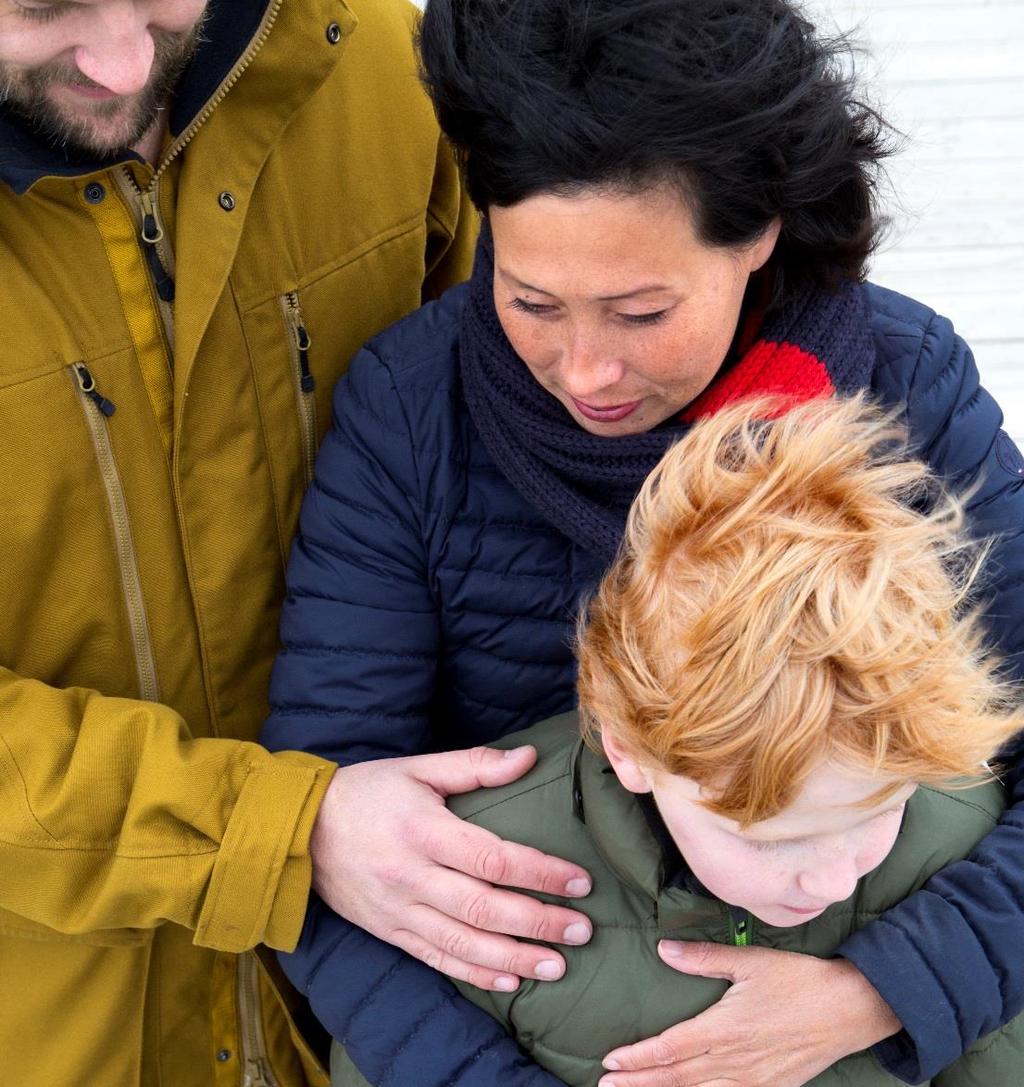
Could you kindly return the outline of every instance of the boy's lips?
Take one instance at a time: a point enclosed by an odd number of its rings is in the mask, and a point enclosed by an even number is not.
[[[627,417],[641,404],[640,400],[616,405],[604,406],[592,405],[572,397],[572,401],[578,412],[589,420],[597,422],[616,422]]]
[[[809,908],[799,908],[791,906],[784,906],[783,908],[790,912],[792,912],[802,916],[809,916],[823,912],[828,907],[826,905]]]

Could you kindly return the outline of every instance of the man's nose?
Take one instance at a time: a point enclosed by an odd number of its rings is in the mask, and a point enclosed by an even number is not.
[[[137,6],[134,0],[109,0],[95,9],[95,21],[88,38],[75,50],[75,62],[80,72],[91,81],[119,95],[129,95],[137,93],[145,87],[152,71],[155,47],[152,35],[147,24],[147,17],[144,4]]]

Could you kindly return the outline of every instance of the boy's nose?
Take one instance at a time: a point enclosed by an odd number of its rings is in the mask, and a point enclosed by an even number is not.
[[[843,901],[851,896],[855,890],[859,875],[854,858],[837,852],[828,857],[819,857],[818,862],[800,873],[797,883],[802,893],[815,903],[833,903]]]

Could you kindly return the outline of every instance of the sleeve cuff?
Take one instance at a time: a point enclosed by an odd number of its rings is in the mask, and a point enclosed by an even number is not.
[[[262,942],[281,950],[291,950],[299,938],[312,879],[308,845],[315,817],[336,765],[311,755],[287,751],[270,757],[264,751],[264,759],[250,767],[235,804],[210,877],[194,938],[195,944],[237,954]]]

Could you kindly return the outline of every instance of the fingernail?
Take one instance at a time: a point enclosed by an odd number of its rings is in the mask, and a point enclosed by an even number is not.
[[[536,965],[535,972],[536,977],[546,980],[557,980],[562,976],[563,970],[562,964],[555,960],[543,960]]]
[[[615,1087],[615,1083],[612,1079],[602,1078],[599,1082],[598,1087]]]
[[[567,926],[563,934],[563,942],[572,945],[581,945],[587,943],[591,937],[591,931],[590,926],[582,922],[575,922]]]
[[[620,1070],[620,1065],[614,1058],[606,1058],[602,1063],[605,1068],[610,1071],[616,1071]]]
[[[679,958],[683,957],[684,952],[681,944],[674,941],[663,940],[659,942],[659,951],[666,956],[670,958]]]
[[[519,978],[510,976],[500,976],[496,978],[494,983],[496,990],[504,992],[510,992],[515,990],[518,986]]]
[[[566,886],[566,894],[573,897],[580,897],[588,895],[592,890],[591,883],[589,879],[577,877],[569,880]]]
[[[503,750],[503,758],[508,759],[516,757],[526,749],[524,745],[510,749]]]

